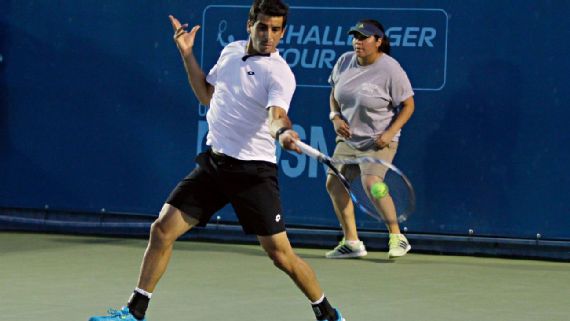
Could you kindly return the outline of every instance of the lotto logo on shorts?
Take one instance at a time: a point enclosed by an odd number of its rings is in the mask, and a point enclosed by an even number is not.
[[[281,220],[281,215],[279,214],[277,214],[275,218],[275,221],[278,222]]]

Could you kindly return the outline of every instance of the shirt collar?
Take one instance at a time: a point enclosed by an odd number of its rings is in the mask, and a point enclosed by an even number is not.
[[[241,59],[245,62],[248,58],[256,56],[266,57],[270,57],[271,53],[264,53],[266,54],[259,53],[255,53],[253,54],[248,54],[244,55]]]

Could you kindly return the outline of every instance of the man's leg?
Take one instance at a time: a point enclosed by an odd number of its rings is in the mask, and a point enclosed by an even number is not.
[[[312,268],[303,260],[295,254],[291,246],[287,237],[286,232],[282,232],[271,236],[258,236],[261,245],[276,266],[283,271],[287,273],[307,298],[313,302],[317,300],[322,296],[323,292],[318,282],[315,274]]]
[[[198,220],[187,215],[183,212],[170,204],[164,204],[159,216],[151,226],[149,242],[142,261],[137,287],[129,300],[128,305],[129,311],[138,319],[144,318],[151,295],[165,271],[170,260],[175,240],[198,223]]]
[[[126,320],[124,321],[143,320],[146,312],[151,295],[160,279],[165,272],[171,256],[173,245],[176,239],[197,224],[198,220],[190,217],[183,212],[168,204],[164,204],[159,216],[152,225],[148,245],[142,261],[137,287],[130,298],[126,307],[121,310],[110,312],[110,316],[94,317],[90,318],[90,321],[105,321]]]
[[[185,233],[198,223],[198,220],[187,215],[178,209],[168,204],[164,204],[159,216],[156,221],[152,224],[151,228],[149,241],[142,261],[138,283],[137,287],[149,292],[153,292],[158,282],[164,273],[169,262],[172,253],[173,245],[177,238]]]
[[[261,245],[276,266],[281,270],[288,274],[298,287],[312,303],[313,309],[318,320],[339,321],[344,320],[338,311],[331,307],[322,290],[319,284],[314,271],[310,266],[293,251],[285,231],[277,234],[269,236],[257,236]]]

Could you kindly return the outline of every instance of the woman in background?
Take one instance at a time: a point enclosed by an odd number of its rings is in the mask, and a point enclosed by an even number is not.
[[[333,158],[373,157],[392,162],[397,150],[401,130],[414,112],[414,93],[407,75],[398,62],[390,56],[390,43],[381,23],[375,20],[362,20],[348,31],[354,37],[352,42],[354,50],[343,54],[336,63],[328,80],[332,87],[330,98],[330,117],[337,135]],[[342,226],[344,237],[337,247],[326,254],[326,258],[349,258],[366,256],[367,251],[357,232],[353,205],[341,182],[330,171],[325,184],[338,219]],[[370,198],[380,210],[390,234],[389,243],[389,257],[402,257],[412,248],[407,239],[400,231],[393,202],[390,195],[378,199]],[[361,173],[364,189],[368,191],[373,183],[383,180],[386,171],[379,166],[368,165],[343,165],[338,169],[349,178],[356,171]]]

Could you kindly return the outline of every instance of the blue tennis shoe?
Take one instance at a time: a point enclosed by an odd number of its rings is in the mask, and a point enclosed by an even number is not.
[[[126,306],[119,310],[113,309],[109,309],[108,312],[109,315],[105,316],[94,316],[89,319],[89,321],[146,321],[146,319],[140,320],[136,319],[130,312],[128,308]]]
[[[337,313],[338,317],[336,321],[346,321],[346,319],[342,317],[342,316],[339,310],[337,309],[335,309]]]

